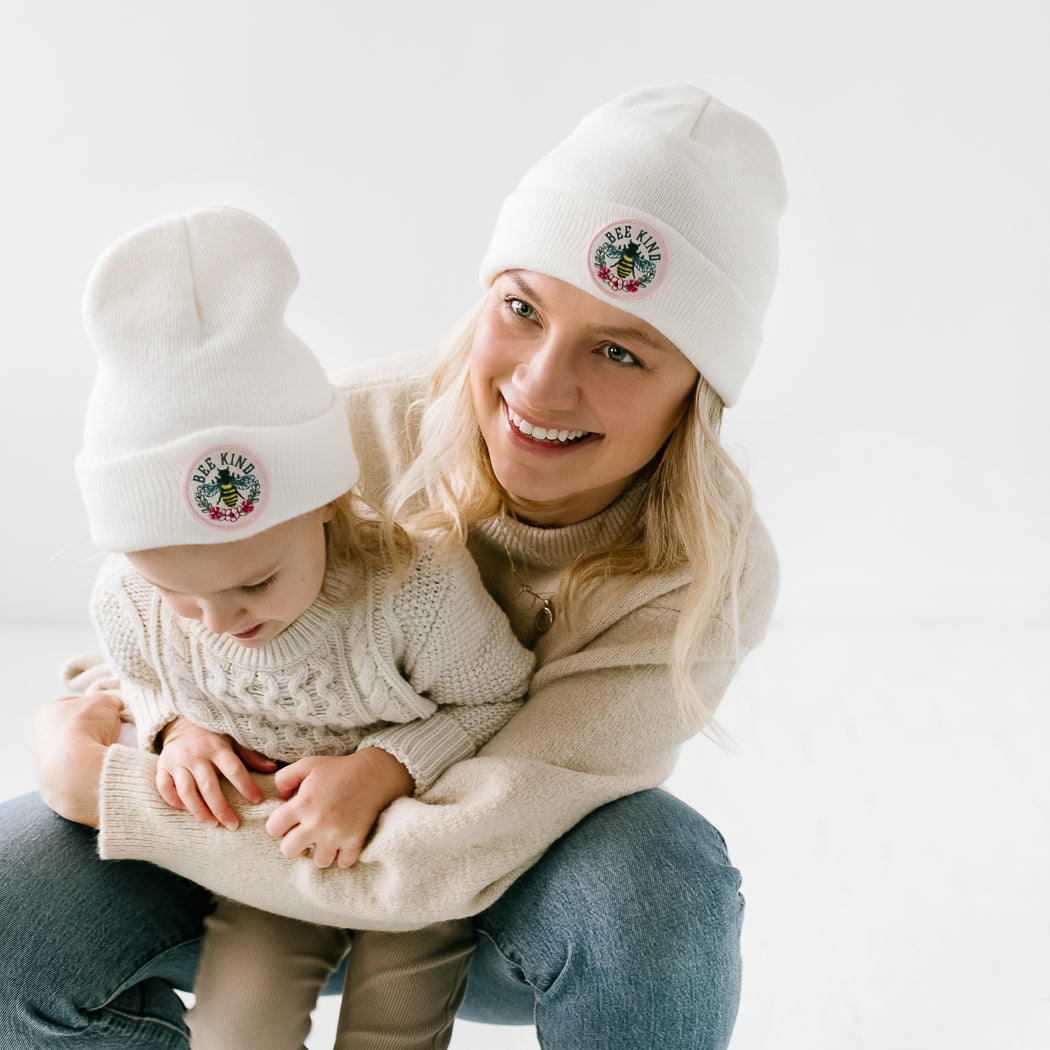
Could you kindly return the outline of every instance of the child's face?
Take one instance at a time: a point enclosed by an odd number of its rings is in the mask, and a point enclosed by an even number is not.
[[[141,576],[159,591],[163,600],[177,615],[198,621],[215,634],[226,634],[245,648],[260,648],[272,640],[307,610],[319,594],[324,579],[326,546],[323,525],[332,515],[327,506],[281,524],[249,538],[215,545],[172,546],[129,553],[127,556]]]

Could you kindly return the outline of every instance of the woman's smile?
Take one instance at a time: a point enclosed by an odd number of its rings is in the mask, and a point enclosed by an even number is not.
[[[527,438],[532,444],[558,447],[563,448],[577,445],[589,438],[601,438],[592,431],[562,427],[556,424],[542,424],[534,422],[514,409],[504,401],[504,405],[509,423],[518,434]]]

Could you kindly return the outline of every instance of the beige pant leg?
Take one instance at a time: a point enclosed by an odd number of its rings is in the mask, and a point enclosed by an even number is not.
[[[310,1015],[326,979],[344,955],[350,940],[349,931],[309,924],[257,910],[232,901],[220,900],[214,912],[206,919],[201,958],[194,986],[196,1003],[187,1013],[192,1050],[302,1050],[310,1028]]]
[[[449,1045],[454,1018],[465,992],[467,968],[476,937],[471,920],[453,920],[412,932],[392,933],[361,931],[354,932],[334,1050],[442,1050]]]

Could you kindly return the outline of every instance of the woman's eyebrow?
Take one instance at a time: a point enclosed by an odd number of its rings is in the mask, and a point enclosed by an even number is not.
[[[665,352],[673,347],[669,344],[665,343],[662,339],[655,341],[652,335],[640,328],[632,326],[602,326],[593,328],[595,332],[614,339],[619,338],[641,341],[653,349]]]
[[[542,309],[546,309],[546,305],[541,296],[517,273],[513,271],[508,271],[507,275],[517,286],[522,295],[530,299],[532,303]]]

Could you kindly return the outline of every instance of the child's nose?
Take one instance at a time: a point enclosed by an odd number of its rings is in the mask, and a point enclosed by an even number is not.
[[[239,602],[224,599],[201,602],[201,620],[207,629],[216,634],[221,634],[230,632],[241,627],[245,611]]]

